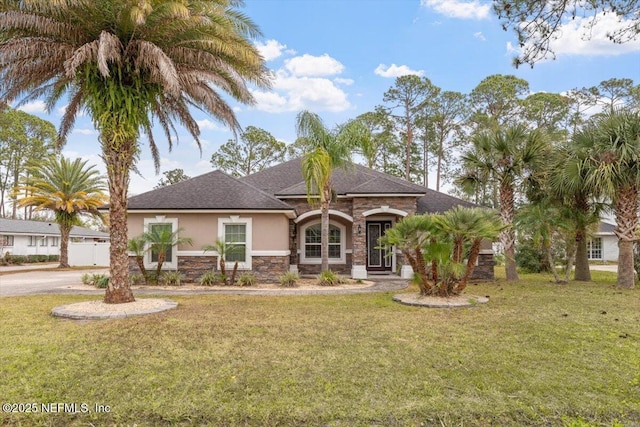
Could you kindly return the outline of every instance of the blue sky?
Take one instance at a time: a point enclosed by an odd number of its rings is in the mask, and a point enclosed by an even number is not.
[[[426,77],[443,89],[468,93],[484,78],[493,74],[512,74],[529,81],[531,92],[562,92],[575,88],[590,87],[610,78],[629,78],[640,84],[640,39],[623,45],[615,45],[606,40],[605,33],[617,23],[610,15],[601,18],[589,42],[581,39],[580,18],[562,28],[562,37],[554,43],[557,55],[555,60],[538,63],[533,70],[526,66],[516,69],[511,65],[514,54],[515,35],[503,31],[487,0],[246,0],[244,11],[260,28],[264,35],[256,42],[274,76],[273,89],[268,92],[254,90],[257,105],[249,107],[231,102],[243,127],[251,125],[263,128],[279,139],[289,143],[295,140],[295,115],[304,109],[318,113],[330,127],[373,109],[382,102],[383,93],[392,86],[396,77],[405,74],[416,74]],[[233,136],[223,126],[197,110],[194,114],[201,127],[203,147],[202,156],[186,131],[179,131],[180,143],[169,153],[161,132],[155,135],[161,150],[161,171],[182,167],[187,175],[194,176],[213,170],[208,160],[217,148]],[[88,117],[79,117],[63,153],[67,156],[88,158],[104,172],[96,132]],[[142,176],[132,176],[130,194],[151,190],[161,177],[155,175],[149,153],[145,146],[138,166]],[[44,112],[42,103],[32,102],[20,108],[59,124],[61,104],[48,114]]]

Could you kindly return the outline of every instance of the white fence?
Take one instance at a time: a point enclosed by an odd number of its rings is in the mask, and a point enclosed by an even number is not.
[[[69,264],[72,266],[109,266],[109,253],[110,243],[106,242],[86,242],[78,243],[70,242],[69,245],[68,252]]]

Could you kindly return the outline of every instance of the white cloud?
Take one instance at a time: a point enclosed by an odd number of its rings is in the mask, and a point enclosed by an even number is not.
[[[475,38],[477,38],[482,41],[486,41],[486,37],[484,36],[482,32],[478,31],[480,32],[476,32],[473,34]]]
[[[285,61],[285,68],[295,76],[303,77],[316,76],[326,76],[339,74],[344,70],[344,66],[340,62],[326,54],[319,56],[306,54],[292,58]]]
[[[222,130],[222,128],[216,123],[207,119],[202,119],[204,120],[196,120],[196,122],[200,128],[202,131],[202,129],[209,130]]]
[[[640,52],[640,39],[634,40],[621,44],[611,42],[607,34],[629,24],[629,21],[619,21],[615,14],[609,13],[605,14],[601,13],[595,16],[597,22],[592,28],[590,24],[594,17],[577,17],[564,23],[558,30],[556,39],[551,40],[550,47],[557,57],[564,56],[613,56],[635,52]],[[535,40],[530,40],[521,49],[508,42],[506,46],[507,55],[519,55],[533,44]],[[548,54],[545,60],[551,60],[554,55]]]
[[[93,129],[74,129],[72,132],[72,134],[91,135],[97,135],[97,131]]]
[[[436,12],[450,18],[482,20],[490,17],[490,4],[486,2],[482,3],[478,0],[467,1],[457,0],[421,0],[421,5],[425,7],[433,9]]]
[[[280,43],[276,40],[271,39],[266,41],[265,43],[257,42],[254,44],[260,53],[266,61],[270,61],[279,57],[280,57],[287,47],[287,46]]]
[[[45,113],[46,111],[46,106],[44,102],[40,100],[36,100],[25,104],[17,108],[17,109],[27,113]]]
[[[391,64],[389,67],[385,64],[379,64],[374,71],[375,74],[386,78],[394,78],[406,75],[411,75],[424,76],[424,70],[411,70],[408,66],[404,65],[398,66],[395,64]]]
[[[355,80],[343,78],[335,78],[334,81],[336,83],[346,85],[348,86],[353,84]]]

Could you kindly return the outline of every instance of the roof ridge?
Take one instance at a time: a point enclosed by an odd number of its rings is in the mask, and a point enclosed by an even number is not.
[[[223,173],[229,177],[234,179],[246,186],[247,186],[259,192],[276,201],[286,207],[293,210],[294,208],[287,204],[281,200],[275,197],[275,195],[269,193],[239,178],[234,177],[222,172]],[[244,177],[240,177],[242,178],[246,177],[245,175]]]

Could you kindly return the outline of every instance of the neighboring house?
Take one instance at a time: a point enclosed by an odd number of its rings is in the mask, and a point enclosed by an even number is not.
[[[587,243],[587,251],[589,260],[608,261],[618,261],[618,239],[614,232],[616,226],[602,220],[599,225],[599,229]]]
[[[13,255],[59,255],[60,251],[60,232],[58,224],[54,222],[19,220],[0,218],[0,251],[3,256],[8,252]],[[101,242],[108,241],[109,237],[108,233],[101,232],[82,227],[74,226],[70,233],[70,241],[75,242],[85,242],[92,241]]]
[[[128,230],[130,239],[153,227],[166,227],[174,230],[183,229],[180,236],[193,238],[193,246],[180,246],[168,254],[163,268],[180,270],[189,280],[196,280],[205,272],[217,265],[217,252],[203,252],[202,247],[213,243],[218,239],[234,244],[238,250],[225,258],[228,267],[238,260],[240,270],[252,270],[260,279],[273,280],[286,271],[296,271],[302,274],[317,274],[320,270],[320,208],[308,204],[299,158],[238,179],[217,170],[186,181],[131,197],[128,201]],[[411,266],[404,265],[401,253],[386,253],[378,247],[378,238],[404,216],[417,213],[443,212],[458,205],[474,206],[467,202],[358,165],[353,165],[348,170],[335,170],[331,181],[336,198],[330,205],[329,261],[331,270],[357,278],[365,278],[370,274],[395,273],[407,278],[412,276]],[[489,243],[481,255],[476,277],[493,278],[493,258]],[[151,269],[155,266],[155,254],[148,252],[144,263]],[[131,270],[137,271],[136,264],[131,256]]]

